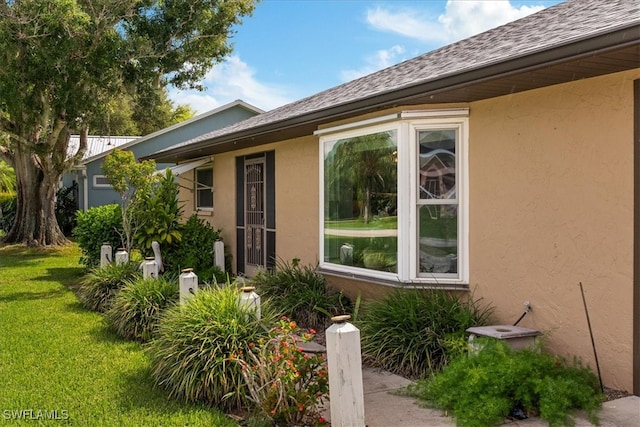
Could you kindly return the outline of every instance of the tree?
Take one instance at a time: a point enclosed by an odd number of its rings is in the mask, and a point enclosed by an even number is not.
[[[214,64],[219,62],[232,50],[229,41],[233,26],[241,22],[241,17],[252,14],[256,0],[0,0],[0,148],[0,156],[12,166],[16,173],[17,195],[17,219],[4,241],[40,245],[61,244],[66,241],[55,219],[55,192],[62,174],[81,159],[85,151],[90,128],[103,116],[111,101],[126,93],[149,94],[170,84],[180,88],[201,88],[197,83]],[[81,135],[78,150],[69,153],[68,142],[72,129]]]
[[[196,112],[187,105],[175,105],[168,97],[166,88],[161,88],[154,91],[154,93],[141,95],[137,94],[127,94],[111,100],[107,105],[104,114],[99,117],[92,127],[92,133],[100,135],[146,135],[186,120],[194,116]]]
[[[146,194],[150,194],[154,181],[158,178],[154,174],[156,167],[154,160],[136,162],[133,152],[116,149],[105,157],[102,168],[110,184],[116,192],[120,193],[121,203],[122,226],[125,235],[121,237],[125,248],[131,253],[133,238],[139,228],[145,226],[138,219],[136,215],[136,208],[144,199]]]

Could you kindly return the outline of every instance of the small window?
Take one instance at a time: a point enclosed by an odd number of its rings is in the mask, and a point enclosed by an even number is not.
[[[196,169],[196,178],[195,182],[196,186],[196,209],[213,209],[213,169],[211,167],[207,168]]]
[[[93,186],[97,188],[111,188],[111,186],[106,176],[104,175],[93,175]]]

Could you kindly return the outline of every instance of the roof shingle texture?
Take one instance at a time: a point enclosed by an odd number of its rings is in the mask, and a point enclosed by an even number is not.
[[[225,135],[258,127],[374,96],[409,86],[435,80],[567,44],[614,29],[636,24],[640,21],[640,0],[569,0],[521,19],[438,49],[371,74],[324,91],[218,130],[171,147],[172,149],[216,138]]]

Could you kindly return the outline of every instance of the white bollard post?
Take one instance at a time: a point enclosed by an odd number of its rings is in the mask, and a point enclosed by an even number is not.
[[[128,253],[125,248],[118,248],[115,255],[115,259],[116,265],[120,265],[125,264],[129,262],[129,258]]]
[[[180,305],[183,305],[190,299],[198,292],[198,278],[191,268],[187,268],[182,270],[182,272],[179,277],[180,297]]]
[[[330,399],[331,426],[336,427],[365,427],[364,404],[360,339],[360,330],[346,321],[352,316],[344,315],[332,317],[333,324],[326,331],[326,340]]]
[[[254,293],[255,287],[242,287],[241,290],[242,292],[239,298],[239,304],[255,312],[256,319],[261,320],[261,310],[260,306],[261,302],[260,297],[255,291]]]
[[[224,248],[224,244],[221,240],[217,240],[214,244],[214,265],[218,267],[223,272],[225,272],[225,267]]]
[[[142,265],[143,271],[143,278],[145,279],[149,278],[158,279],[158,265],[154,257],[147,257]]]
[[[111,263],[112,259],[112,249],[111,245],[107,242],[106,242],[101,246],[100,267],[103,268],[107,266],[107,265]]]

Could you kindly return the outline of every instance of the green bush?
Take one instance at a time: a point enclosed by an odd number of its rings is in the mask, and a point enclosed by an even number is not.
[[[415,396],[443,409],[450,410],[459,426],[486,426],[502,424],[506,416],[515,409],[523,409],[530,415],[538,415],[548,422],[550,426],[571,425],[570,410],[579,409],[586,411],[593,425],[598,425],[597,413],[604,398],[600,390],[598,378],[576,358],[571,365],[564,359],[536,350],[513,351],[504,342],[495,340],[483,340],[484,348],[475,356],[461,357],[453,361],[442,371],[429,380],[421,380],[409,391]]]
[[[0,193],[0,231],[8,232],[11,228],[15,219],[16,210],[17,196],[15,193]]]
[[[362,304],[359,318],[355,321],[361,332],[361,344],[363,355],[373,365],[407,377],[417,378],[426,376],[441,369],[460,347],[454,344],[464,338],[465,330],[469,327],[486,324],[491,314],[491,309],[482,306],[470,296],[467,301],[449,292],[437,290],[409,290],[397,289],[381,299],[367,301]]]
[[[126,283],[117,293],[110,308],[105,313],[108,322],[116,331],[120,335],[125,338],[145,342],[151,339],[156,329],[159,318],[163,311],[178,301],[179,297],[179,289],[178,282],[167,278],[163,276],[156,279],[140,279]]]
[[[135,280],[141,277],[141,274],[138,263],[131,262],[119,265],[112,263],[103,268],[97,267],[93,268],[83,279],[78,289],[78,296],[83,305],[87,308],[99,312],[104,312],[109,309],[118,291],[127,283]]]
[[[178,186],[175,177],[168,168],[165,174],[160,180],[151,184],[150,190],[137,195],[137,202],[131,206],[136,224],[140,224],[133,237],[134,246],[142,251],[144,255],[153,255],[151,248],[152,241],[157,241],[161,247],[163,258],[168,259],[172,258],[181,239],[180,225],[179,221],[182,210],[178,202]]]
[[[277,326],[270,331],[268,340],[257,342],[252,351],[246,353],[246,356],[236,359],[242,367],[242,373],[248,387],[250,398],[254,405],[253,409],[258,417],[280,426],[321,425],[323,419],[320,415],[320,405],[328,396],[328,375],[326,362],[322,354],[306,354],[299,346],[301,341],[306,342],[313,338],[313,333],[305,333],[293,322],[283,316]]]
[[[226,283],[226,277],[222,271],[213,264],[213,246],[216,240],[220,239],[219,231],[214,229],[209,223],[199,218],[194,213],[181,228],[182,237],[179,245],[175,253],[169,261],[175,271],[179,271],[185,268],[192,268],[201,281],[209,283]]]
[[[240,292],[237,286],[230,285],[225,287],[199,291],[185,306],[176,306],[168,309],[160,320],[155,337],[148,346],[151,368],[151,375],[156,384],[168,390],[170,398],[180,398],[189,401],[203,401],[225,410],[233,411],[249,405],[247,388],[242,376],[240,365],[233,360],[250,351],[250,343],[255,343],[267,335],[267,329],[276,323],[266,305],[262,305],[262,321],[256,320],[249,309],[238,304]]]
[[[277,312],[295,320],[300,327],[307,328],[324,329],[329,323],[332,316],[351,312],[351,303],[346,296],[329,288],[324,277],[318,273],[315,266],[300,266],[298,259],[294,259],[291,263],[278,261],[275,269],[258,273],[252,280],[258,294],[270,303],[271,307]]]
[[[56,202],[55,213],[58,224],[60,228],[66,236],[70,235],[76,225],[77,218],[76,217],[76,213],[78,210],[78,203],[77,199],[78,185],[75,181],[71,187],[63,187],[58,190],[56,194]]]
[[[77,217],[77,224],[73,231],[73,235],[82,251],[81,262],[88,267],[93,267],[98,265],[100,261],[100,249],[103,243],[109,242],[114,250],[122,245],[121,234],[122,236],[122,219],[120,207],[117,203],[91,208],[84,212],[78,210]]]

